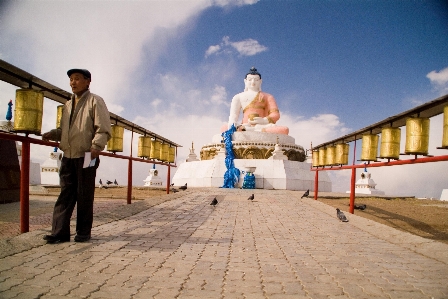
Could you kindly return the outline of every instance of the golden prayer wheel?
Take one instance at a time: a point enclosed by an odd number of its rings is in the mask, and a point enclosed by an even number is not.
[[[122,152],[123,150],[123,140],[124,128],[117,125],[112,125],[111,128],[111,139],[108,141],[107,146],[107,151],[114,152]]]
[[[141,136],[139,137],[138,146],[138,152],[137,156],[140,157],[144,157],[148,158],[150,156],[151,142],[151,137],[145,136]]]
[[[444,119],[443,132],[442,147],[444,148],[448,148],[448,106],[445,106],[444,109]]]
[[[173,163],[175,162],[175,159],[176,147],[169,147],[169,155],[168,162]]]
[[[44,93],[43,92],[30,89],[16,89],[16,95],[14,115],[14,131],[21,133],[33,133],[37,135],[41,134],[43,108]]]
[[[430,122],[429,118],[423,118],[418,117],[414,118],[408,118],[406,121],[406,137],[405,154],[415,154],[426,155],[428,154],[429,140],[429,136]]]
[[[60,124],[62,116],[63,108],[66,105],[59,105],[58,107],[57,105],[57,109],[56,124],[56,128],[59,128],[60,126]]]
[[[167,143],[162,143],[160,147],[160,160],[164,162],[168,161],[169,157],[169,144]]]
[[[335,164],[338,165],[347,165],[348,163],[349,145],[350,144],[341,143],[343,144],[338,144],[336,145],[335,160]]]
[[[397,128],[387,127],[389,128],[383,128],[381,134],[380,158],[399,159],[400,151],[401,129]]]
[[[312,153],[312,166],[315,167],[319,166],[319,151],[317,150],[313,150]]]
[[[335,157],[336,147],[334,146],[328,146],[326,150],[325,165],[326,165],[330,166],[335,165]]]
[[[326,150],[326,148],[322,148],[324,147],[320,148],[319,149],[318,161],[319,166],[325,166]]]
[[[378,143],[378,135],[372,134],[366,134],[362,136],[362,145],[361,160],[364,161],[376,161],[377,159]]]
[[[149,158],[154,159],[160,160],[160,149],[161,145],[160,141],[158,141],[154,139],[155,140],[151,140],[151,145],[150,154]]]

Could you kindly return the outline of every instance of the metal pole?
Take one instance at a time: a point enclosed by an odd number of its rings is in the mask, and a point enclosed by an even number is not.
[[[354,212],[355,194],[355,184],[356,172],[356,168],[352,168],[351,179],[350,196],[350,204],[349,211],[352,215]]]
[[[315,188],[314,193],[314,200],[317,200],[318,196],[318,170],[316,170],[315,173],[315,179],[314,190]]]
[[[29,232],[29,185],[30,163],[30,141],[22,141],[22,155],[21,170],[20,193],[20,227],[21,233]]]
[[[168,165],[167,178],[167,183],[166,190],[167,194],[169,194],[170,182],[170,167],[171,169],[170,165]]]
[[[127,204],[131,204],[132,192],[132,159],[128,159],[128,177],[127,196]],[[131,137],[131,142],[130,153],[130,157],[132,158],[132,152],[133,134],[133,130],[132,128]]]

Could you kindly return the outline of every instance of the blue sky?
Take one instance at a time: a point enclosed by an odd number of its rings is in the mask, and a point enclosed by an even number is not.
[[[448,5],[446,1],[289,1],[223,0],[169,1],[5,1],[0,4],[0,58],[57,86],[69,90],[66,70],[75,67],[88,68],[93,74],[91,90],[105,99],[111,111],[184,146],[179,152],[178,163],[182,163],[188,154],[190,145],[194,141],[197,155],[202,144],[210,143],[212,137],[227,120],[230,101],[233,95],[243,90],[243,79],[250,67],[255,66],[263,76],[262,89],[276,97],[282,115],[279,124],[288,126],[297,143],[308,149],[310,142],[317,144],[333,139],[448,93]],[[372,171],[379,188],[391,193],[407,192],[407,186],[413,185],[409,192],[418,196],[439,197],[442,189],[448,187],[447,163],[443,162],[409,171],[404,166]],[[6,114],[6,104],[14,95],[15,87],[0,83],[0,115]],[[54,123],[56,105],[47,100],[44,109],[44,131],[51,129]],[[148,165],[134,166],[134,185],[140,185],[147,175]],[[347,174],[333,174],[334,189],[348,190]],[[440,145],[441,124],[440,117],[431,122],[435,137],[433,148]],[[48,148],[37,147],[32,152],[34,161],[41,162],[47,157]],[[438,177],[421,183],[428,187],[423,190],[416,183],[427,177],[438,166]],[[110,171],[109,163],[103,163],[98,176],[105,178]],[[381,181],[383,177],[396,177],[410,172],[414,175],[402,179]],[[431,154],[447,154],[435,150]]]

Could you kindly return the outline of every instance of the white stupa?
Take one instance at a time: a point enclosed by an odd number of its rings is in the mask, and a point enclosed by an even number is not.
[[[41,184],[46,185],[60,185],[59,171],[61,164],[62,157],[62,153],[57,151],[57,147],[56,149],[55,147],[53,152],[50,152],[49,157],[41,166]]]
[[[371,178],[371,174],[366,169],[360,174],[361,178],[357,180],[357,181],[355,185],[355,194],[359,194],[378,195],[383,195],[386,193],[383,191],[377,190],[375,181]],[[346,191],[346,193],[350,193],[350,191]]]
[[[144,186],[151,187],[162,187],[163,185],[163,181],[158,175],[158,171],[159,170],[155,169],[155,164],[153,164],[153,168],[149,170],[149,174],[145,180],[144,181]]]

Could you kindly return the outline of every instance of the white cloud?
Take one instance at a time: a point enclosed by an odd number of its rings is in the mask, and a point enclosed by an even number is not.
[[[226,87],[222,86],[215,85],[211,99],[210,98],[211,103],[220,105],[221,104],[226,104],[228,105],[227,93],[225,88]]]
[[[205,54],[205,57],[207,57],[216,53],[220,51],[221,47],[220,45],[214,45],[210,46],[207,50]]]
[[[235,52],[232,49],[236,50],[239,55],[244,56],[253,56],[257,54],[269,50],[266,46],[261,45],[258,41],[250,38],[243,40],[235,42],[230,41],[230,36],[224,36],[221,43],[217,45],[213,45],[208,48],[205,54],[205,57],[208,57],[212,55],[218,55],[223,53],[227,53],[231,54]]]
[[[154,100],[151,102],[151,104],[154,108],[155,107],[159,106],[162,102],[162,100],[158,98]]]
[[[448,67],[444,69],[443,68],[440,72],[434,70],[427,74],[426,76],[434,86],[440,93],[441,95],[447,93],[448,91]]]
[[[229,6],[238,6],[251,5],[256,3],[260,1],[258,0],[212,0],[213,3],[217,6],[222,6],[220,7]]]
[[[245,56],[252,56],[257,54],[268,50],[268,48],[264,46],[259,44],[259,42],[253,39],[248,39],[237,42],[232,42],[231,45],[237,50],[240,55]]]

